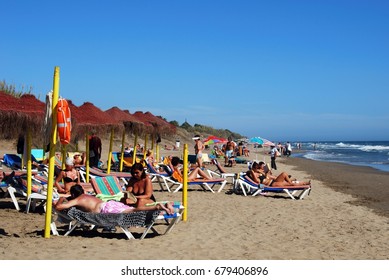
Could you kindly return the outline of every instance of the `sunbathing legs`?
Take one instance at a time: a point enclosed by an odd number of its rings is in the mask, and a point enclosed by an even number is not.
[[[276,179],[273,180],[272,186],[297,186],[306,185],[310,185],[310,181],[302,181],[300,182],[292,181],[289,176],[286,172],[282,172],[282,173],[278,175]]]
[[[192,181],[198,178],[198,176],[200,176],[205,179],[211,180],[211,179],[201,168],[197,167],[196,168],[192,170],[188,176],[188,181]]]
[[[154,205],[150,206],[139,206],[135,208],[125,210],[121,213],[129,213],[137,211],[141,211],[158,210],[162,210],[166,212],[168,214],[174,214],[175,212],[173,205],[171,202],[167,202],[165,203],[158,203]]]

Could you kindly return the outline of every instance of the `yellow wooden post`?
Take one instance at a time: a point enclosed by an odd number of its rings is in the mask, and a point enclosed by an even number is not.
[[[121,151],[120,162],[119,169],[120,173],[123,169],[124,159],[125,139],[125,130],[123,130],[122,138]]]
[[[58,101],[59,91],[59,68],[60,67],[56,66],[54,72],[53,86],[52,113],[52,126],[50,146],[49,157],[49,170],[48,175],[47,194],[46,209],[44,238],[50,238],[50,230],[52,210],[52,203],[53,189],[54,179],[55,155],[55,151],[57,139],[57,113],[56,109]]]
[[[134,142],[133,157],[132,164],[135,164],[136,160],[137,148],[136,149],[137,143],[137,136],[138,136],[136,132],[135,134]]]
[[[85,162],[86,176],[85,174],[86,178],[85,179],[87,183],[89,183],[89,179],[90,165],[90,150],[89,135],[89,131],[87,131],[85,136],[86,148],[86,164]]]
[[[187,197],[188,179],[188,171],[187,173],[188,167],[188,144],[184,144],[183,159],[183,181],[182,198],[182,202],[185,209],[184,208],[183,217],[182,221],[187,221],[188,203]]]
[[[111,128],[111,133],[109,149],[107,165],[107,174],[110,174],[111,166],[111,159],[112,155],[113,143],[114,130],[115,129]]]
[[[152,135],[151,138],[151,145],[150,149],[153,150],[154,150],[154,135]]]
[[[144,157],[143,155],[144,159],[146,159],[147,147],[147,142],[148,138],[146,133],[145,135],[145,139],[144,150]]]
[[[32,184],[32,168],[31,149],[31,132],[30,128],[28,128],[27,135],[27,144],[26,142],[27,148],[27,196],[28,198],[31,194]]]
[[[159,147],[159,143],[156,143],[155,149],[156,147],[156,156],[157,162],[160,162],[160,154]]]
[[[66,149],[67,151],[66,146],[67,145],[61,145],[61,151],[62,157],[61,155],[62,161],[62,167],[63,171],[65,169],[65,165],[67,156],[66,153],[67,155]]]

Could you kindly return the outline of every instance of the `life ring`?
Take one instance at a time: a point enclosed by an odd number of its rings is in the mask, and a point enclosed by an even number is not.
[[[70,143],[71,133],[71,113],[66,99],[61,98],[58,100],[57,107],[57,128],[60,140],[61,143],[65,145]]]

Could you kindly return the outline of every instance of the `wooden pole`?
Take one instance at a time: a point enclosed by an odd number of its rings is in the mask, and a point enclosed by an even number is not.
[[[184,146],[183,157],[183,183],[182,200],[184,208],[185,208],[183,214],[183,221],[187,221],[188,205],[187,195],[188,185],[188,171],[187,173],[188,167],[188,144],[185,144]]]
[[[86,148],[86,161],[85,165],[86,171],[86,177],[85,179],[87,183],[89,183],[89,179],[90,165],[90,150],[89,135],[89,131],[87,131],[85,136]]]
[[[49,157],[49,169],[48,176],[47,195],[46,208],[45,223],[44,238],[50,238],[50,230],[52,210],[52,203],[53,191],[54,179],[55,155],[55,151],[57,139],[57,113],[56,109],[58,101],[59,93],[59,84],[60,70],[58,66],[56,66],[54,72],[53,86],[52,121],[52,127],[50,144]]]
[[[108,155],[107,168],[107,174],[110,174],[111,166],[112,151],[113,147],[113,140],[114,134],[114,130],[112,127],[111,132],[110,142]]]
[[[124,158],[124,150],[125,146],[124,148],[125,142],[125,131],[123,131],[122,138],[121,151],[119,171],[122,172],[123,168]]]
[[[28,198],[31,194],[32,190],[32,168],[31,149],[31,141],[32,143],[31,136],[31,130],[32,129],[28,128],[27,135],[27,144],[26,142],[27,148],[27,196]]]
[[[137,133],[135,134],[134,143],[133,156],[132,160],[132,164],[135,164],[136,160],[137,148],[136,150],[137,142],[137,135],[138,137]]]

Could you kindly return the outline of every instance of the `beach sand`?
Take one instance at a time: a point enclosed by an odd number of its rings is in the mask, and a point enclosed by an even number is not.
[[[149,235],[143,240],[127,240],[124,234],[120,232],[107,234],[77,231],[68,236],[52,236],[47,239],[42,237],[45,223],[45,216],[42,212],[26,214],[15,210],[9,198],[0,198],[0,260],[28,260],[32,259],[53,260],[117,260],[138,259],[153,260],[157,259],[176,260],[309,260],[387,260],[389,256],[389,188],[388,184],[389,174],[368,168],[321,162],[297,158],[278,158],[278,169],[275,174],[284,170],[300,180],[312,179],[312,192],[303,200],[292,200],[284,195],[246,197],[234,194],[226,194],[232,184],[227,185],[221,193],[202,192],[198,187],[190,186],[188,193],[188,219],[177,224],[168,235]],[[182,193],[161,192],[159,186],[155,184],[155,195],[158,200],[181,200]],[[232,168],[226,168],[230,172],[247,171],[247,164],[238,164]],[[257,154],[251,153],[251,159],[264,159],[270,163],[270,157],[261,153]],[[157,231],[162,232],[167,227],[162,224],[156,226]],[[161,155],[173,153],[171,151],[161,151]],[[133,232],[141,232],[140,228]],[[22,208],[26,204],[22,201]],[[178,155],[182,152],[173,152]]]

